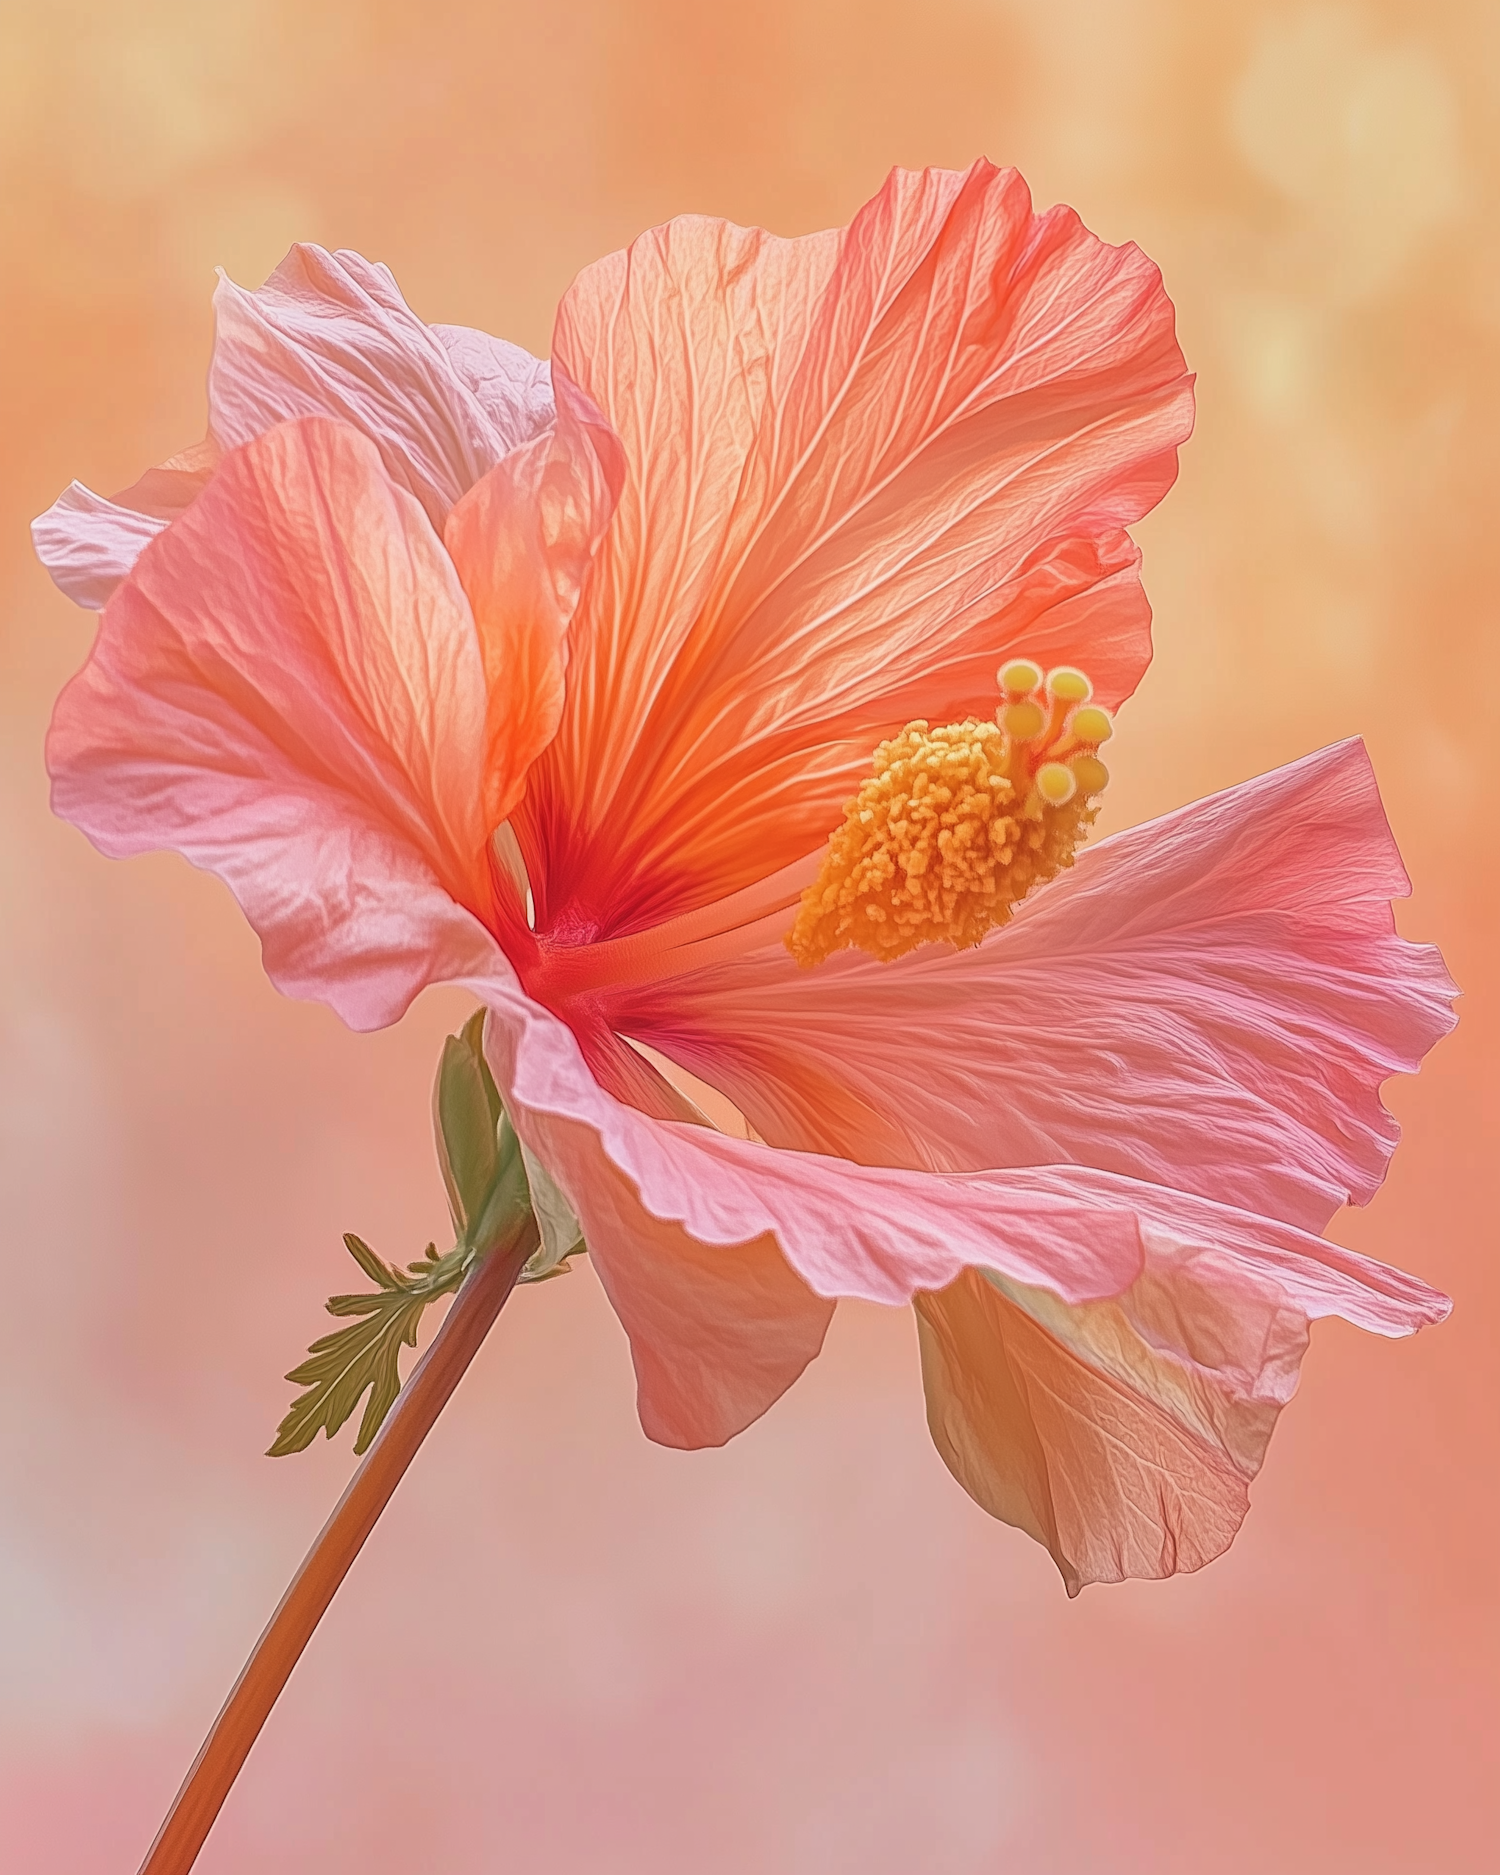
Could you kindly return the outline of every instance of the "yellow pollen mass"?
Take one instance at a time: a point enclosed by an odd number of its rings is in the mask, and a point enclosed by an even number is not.
[[[1060,732],[1038,704],[1016,724],[1032,737],[1015,734],[993,720],[971,720],[935,727],[920,719],[875,750],[874,771],[846,805],[844,823],[833,834],[817,880],[805,891],[786,945],[800,965],[813,966],[842,948],[857,947],[889,962],[930,941],[970,948],[1007,919],[1025,894],[1072,864],[1075,850],[1097,811],[1096,791],[1071,767],[1047,757]],[[1029,706],[1013,704],[1000,713],[1007,725],[1016,720],[1012,712]]]

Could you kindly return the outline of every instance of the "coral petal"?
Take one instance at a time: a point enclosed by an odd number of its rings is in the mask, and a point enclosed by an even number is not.
[[[474,612],[488,683],[485,807],[489,825],[496,828],[512,811],[523,791],[527,769],[555,734],[564,703],[568,629],[591,561],[613,511],[624,470],[618,440],[577,391],[561,379],[557,424],[509,453],[457,502],[447,519],[443,535]]]
[[[394,1021],[424,983],[474,967],[494,946],[475,917],[486,905],[485,833],[475,784],[483,746],[484,679],[470,613],[448,558],[414,500],[386,479],[374,446],[347,427],[319,418],[284,424],[229,455],[208,487],[174,527],[150,544],[105,610],[91,658],[59,698],[47,747],[55,807],[112,857],[168,847],[226,880],[262,940],[267,971],[284,992],[327,1000],[356,1028]]]
[[[993,702],[996,659],[1019,648],[1087,665],[1106,703],[1131,690],[1149,657],[1148,619],[1125,529],[1162,495],[1191,422],[1190,387],[1157,271],[1137,250],[1101,244],[1065,209],[1036,217],[1021,179],[982,163],[965,173],[897,171],[847,231],[788,241],[694,217],[672,223],[583,272],[560,309],[554,353],[623,437],[632,474],[575,633],[579,675],[533,800],[555,831],[544,897],[560,912],[591,900],[608,907],[616,930],[640,928],[743,886],[819,845],[877,740],[914,714],[947,721]]]

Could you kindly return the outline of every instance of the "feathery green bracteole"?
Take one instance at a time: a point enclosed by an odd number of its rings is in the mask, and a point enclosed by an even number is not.
[[[520,1211],[535,1209],[544,1242],[518,1280],[537,1282],[566,1272],[567,1258],[586,1249],[568,1206],[538,1162],[522,1151],[482,1051],[483,1010],[470,1018],[459,1035],[446,1038],[433,1093],[434,1134],[456,1238],[454,1248],[441,1256],[430,1243],[424,1257],[402,1269],[383,1260],[357,1235],[345,1233],[345,1246],[376,1289],[331,1297],[325,1305],[330,1315],[362,1319],[312,1342],[306,1359],[285,1376],[304,1390],[281,1422],[269,1455],[281,1456],[307,1448],[321,1428],[331,1438],[369,1393],[354,1449],[360,1455],[369,1447],[402,1385],[397,1357],[402,1346],[416,1347],[419,1320],[430,1303],[458,1288],[476,1261],[504,1236]]]
[[[397,1356],[402,1345],[416,1347],[419,1320],[430,1302],[458,1287],[476,1255],[461,1246],[441,1257],[431,1243],[424,1258],[408,1266],[408,1273],[386,1263],[356,1235],[347,1232],[343,1239],[350,1254],[377,1288],[372,1292],[334,1295],[325,1306],[333,1316],[361,1316],[364,1320],[313,1341],[308,1358],[286,1375],[287,1380],[305,1389],[282,1420],[269,1453],[278,1457],[307,1448],[321,1428],[330,1438],[353,1413],[367,1389],[369,1396],[353,1450],[360,1455],[369,1447],[401,1385]]]

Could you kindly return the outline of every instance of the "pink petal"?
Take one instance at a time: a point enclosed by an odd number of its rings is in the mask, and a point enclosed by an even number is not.
[[[769,1233],[738,1240],[703,1242],[674,1217],[658,1215],[642,1197],[632,1177],[601,1148],[598,1133],[579,1120],[529,1113],[525,1131],[543,1142],[544,1163],[583,1206],[577,1214],[601,1283],[628,1336],[636,1375],[640,1421],[648,1437],[664,1445],[687,1448],[721,1445],[755,1420],[792,1384],[821,1349],[834,1303],[815,1294],[794,1271]]]
[[[496,828],[511,814],[524,789],[528,768],[555,735],[564,703],[568,629],[594,555],[613,511],[624,472],[618,440],[581,395],[560,377],[558,421],[534,439],[516,447],[463,496],[448,516],[443,535],[473,610],[488,682],[487,750],[484,780],[486,823]]]
[[[869,1169],[803,1154],[779,1153],[696,1126],[657,1120],[610,1097],[590,1073],[571,1029],[523,996],[501,964],[487,980],[469,979],[491,1008],[487,1047],[503,1096],[522,1136],[555,1178],[579,1217],[594,1265],[631,1341],[643,1427],[654,1440],[677,1446],[718,1445],[763,1413],[818,1353],[835,1296],[860,1295],[887,1302],[906,1301],[917,1287],[948,1283],[968,1261],[982,1260],[1077,1300],[1115,1293],[1138,1273],[1142,1253],[1134,1220],[1125,1206],[1079,1206],[1051,1191],[1013,1196],[1003,1185]]]
[[[51,508],[31,524],[34,549],[58,587],[76,603],[93,610],[101,610],[118,584],[130,570],[145,545],[184,510],[207,483],[220,453],[212,443],[203,443],[149,471],[132,486],[110,498],[101,497],[75,480]]]
[[[165,519],[147,515],[109,500],[74,480],[50,508],[30,524],[34,550],[59,589],[77,605],[100,611],[145,547],[167,524]]]
[[[814,1291],[829,1298],[852,1296],[889,1304],[906,1303],[918,1289],[942,1287],[970,1263],[985,1263],[1023,1282],[1045,1284],[1070,1301],[1114,1294],[1138,1272],[1141,1257],[1133,1213],[1126,1201],[1092,1195],[1078,1201],[1027,1172],[942,1176],[896,1168],[862,1166],[809,1152],[785,1152],[701,1127],[654,1119],[610,1097],[589,1071],[570,1027],[515,989],[508,997],[478,984],[492,1012],[489,1047],[499,1084],[527,1142],[552,1172],[584,1222],[590,1195],[554,1138],[559,1120],[584,1129],[634,1184],[651,1214],[682,1224],[700,1243],[726,1247],[774,1234],[793,1267]],[[1080,1237],[1061,1258],[1056,1246],[1074,1230]]]
[[[1389,900],[1409,890],[1363,746],[1350,741],[1098,844],[974,951],[931,947],[891,965],[848,952],[804,973],[775,945],[728,965],[612,998],[608,1020],[720,1089],[769,1142],[944,1169],[1075,1161],[1219,1197],[1318,1230],[1344,1202],[1365,1202],[1377,1188],[1399,1133],[1378,1095],[1386,1076],[1411,1070],[1452,1024],[1452,987],[1436,951],[1396,936]]]
[[[1019,648],[1086,665],[1108,702],[1131,690],[1149,655],[1148,617],[1125,527],[1160,499],[1191,421],[1191,393],[1157,271],[1136,249],[1105,247],[1062,208],[1036,218],[1021,179],[980,163],[967,173],[898,171],[847,231],[788,241],[694,217],[671,223],[583,273],[560,308],[554,354],[622,436],[632,474],[574,634],[577,681],[527,812],[544,816],[551,844],[533,835],[540,913],[604,935],[652,923],[750,883],[820,845],[877,740],[915,714],[946,721],[994,704],[997,659]]]
[[[510,450],[551,422],[550,401],[539,378],[548,368],[519,349],[462,328],[429,328],[409,310],[388,269],[347,250],[333,255],[312,244],[298,244],[260,289],[245,290],[222,277],[215,296],[216,340],[209,378],[211,430],[225,448],[248,441],[284,418],[327,414],[350,424],[375,442],[390,479],[417,496],[436,527],[456,500]]]
[[[285,993],[327,1000],[356,1028],[392,1022],[424,984],[474,968],[494,947],[478,922],[487,902],[486,832],[478,793],[486,697],[472,619],[452,566],[415,501],[385,478],[374,446],[347,427],[319,418],[284,424],[229,455],[207,489],[172,528],[148,546],[104,613],[91,658],[59,698],[47,747],[55,807],[112,857],[167,847],[225,879],[263,941],[266,970]]]
[[[1031,1203],[1048,1196],[1072,1205],[1112,1213],[1124,1208],[1136,1220],[1145,1250],[1145,1273],[1171,1303],[1185,1323],[1208,1318],[1178,1280],[1188,1276],[1211,1297],[1216,1289],[1230,1297],[1229,1316],[1239,1305],[1232,1300],[1236,1290],[1276,1291],[1281,1300],[1308,1320],[1336,1316],[1368,1332],[1398,1339],[1446,1318],[1452,1307],[1448,1299],[1416,1277],[1363,1256],[1294,1225],[1217,1200],[1119,1174],[1076,1165],[1018,1168],[1004,1173],[1008,1192]],[[1144,1331],[1165,1345],[1174,1331],[1159,1326]],[[1005,1280],[1014,1280],[1007,1270],[995,1270]]]
[[[767,1405],[807,1359],[821,1327],[811,1314],[789,1350],[768,1328],[783,1300],[774,1248],[814,1295],[916,1300],[933,1437],[951,1470],[984,1507],[1048,1545],[1068,1585],[1197,1569],[1225,1549],[1237,1530],[1276,1418],[1294,1388],[1311,1318],[1333,1313],[1380,1334],[1405,1334],[1446,1315],[1446,1300],[1418,1281],[1295,1228],[1212,1200],[1084,1167],[1060,1166],[952,1176],[869,1168],[651,1120],[606,1096],[586,1070],[571,1030],[498,980],[478,988],[490,1003],[489,1052],[516,1123],[572,1202],[634,1347],[644,1425],[675,1444],[713,1443]],[[758,1242],[769,1258],[759,1281],[745,1266],[743,1251]],[[674,1284],[690,1274],[697,1308],[681,1306]]]
[[[474,328],[436,323],[428,328],[446,350],[452,369],[482,408],[503,451],[508,451],[532,439],[552,423],[555,415],[551,367],[545,360],[538,359],[518,345]]]
[[[1267,1308],[1298,1323],[1333,1312],[1380,1334],[1405,1334],[1445,1313],[1445,1300],[1419,1282],[1294,1228],[1203,1198],[1076,1166],[949,1175],[859,1165],[810,1153],[781,1151],[693,1126],[656,1120],[610,1097],[589,1071],[571,1028],[526,998],[500,965],[487,980],[469,980],[492,1011],[486,1039],[497,1079],[522,1136],[554,1176],[579,1217],[596,1264],[632,1340],[646,1428],[669,1427],[669,1443],[715,1443],[765,1409],[815,1351],[825,1317],[808,1298],[854,1296],[891,1304],[950,1287],[969,1267],[988,1270],[1055,1328],[1058,1309],[1081,1308],[1094,1324],[1105,1322],[1095,1306],[1130,1296],[1115,1354],[1094,1347],[1088,1359],[1112,1375],[1146,1369],[1153,1349],[1208,1376],[1186,1380],[1165,1369],[1150,1385],[1194,1436],[1227,1439],[1241,1458],[1253,1450],[1222,1418],[1220,1396],[1285,1399],[1294,1371],[1255,1325]],[[767,1323],[794,1305],[800,1326],[768,1337]],[[785,1284],[783,1262],[801,1284]]]

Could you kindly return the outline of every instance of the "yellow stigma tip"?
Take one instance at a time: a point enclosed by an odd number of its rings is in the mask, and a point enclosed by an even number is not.
[[[1113,721],[1110,712],[1099,706],[1087,705],[1075,711],[1068,726],[1073,736],[1080,742],[1097,746],[1109,739],[1113,732]]]
[[[1071,768],[1061,762],[1046,762],[1036,771],[1035,784],[1043,800],[1050,806],[1059,807],[1069,802],[1077,791],[1078,783]]]
[[[1008,694],[1023,696],[1032,692],[1041,684],[1043,674],[1039,666],[1025,658],[1010,661],[999,670],[998,679],[1001,686]]]
[[[1079,793],[1092,798],[1103,792],[1109,781],[1109,772],[1104,763],[1092,755],[1082,754],[1074,757],[1068,765],[1076,781]]]
[[[1015,741],[1023,742],[1031,740],[1041,733],[1047,722],[1046,713],[1035,703],[1027,700],[1010,704],[1001,711],[1000,721],[1007,734]]]
[[[1047,677],[1047,687],[1052,696],[1065,703],[1086,703],[1092,695],[1092,686],[1089,679],[1080,671],[1069,667],[1060,667],[1050,672]]]

